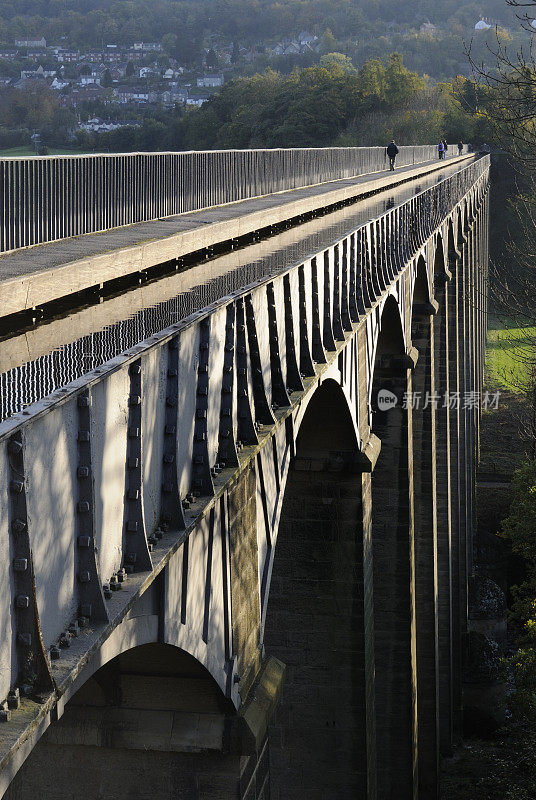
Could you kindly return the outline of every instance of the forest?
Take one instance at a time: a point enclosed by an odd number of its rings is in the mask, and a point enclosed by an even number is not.
[[[229,37],[255,41],[261,38],[291,35],[305,29],[315,31],[330,28],[336,37],[356,36],[363,40],[371,34],[382,35],[399,26],[414,28],[429,20],[437,25],[449,25],[454,33],[459,33],[455,26],[473,26],[483,15],[505,25],[512,21],[512,14],[503,0],[409,0],[403,3],[396,0],[256,0],[121,0],[5,0],[0,5],[0,38],[7,41],[18,35],[38,35],[50,39],[66,36],[73,45],[98,45],[109,39],[119,44],[130,44],[133,40],[160,41],[165,34],[171,32],[200,36],[207,31]]]
[[[80,48],[102,47],[110,43],[129,47],[136,41],[162,43],[167,54],[185,64],[200,63],[204,49],[219,42],[235,42],[246,48],[254,48],[254,63],[248,65],[237,62],[234,67],[245,72],[262,71],[268,64],[264,53],[271,44],[290,39],[305,31],[319,39],[321,52],[339,51],[349,55],[358,67],[370,58],[383,57],[396,50],[403,51],[409,67],[438,79],[448,78],[467,69],[463,43],[471,42],[476,24],[483,15],[491,22],[509,30],[516,28],[513,12],[502,0],[412,0],[402,3],[397,0],[233,0],[88,0],[4,0],[0,5],[0,41],[11,46],[17,37],[44,36],[49,44],[66,44]],[[312,66],[315,52],[279,57],[271,66],[282,72],[290,72],[293,66]],[[485,57],[485,35],[479,33],[474,44]],[[524,38],[515,33],[515,46]]]

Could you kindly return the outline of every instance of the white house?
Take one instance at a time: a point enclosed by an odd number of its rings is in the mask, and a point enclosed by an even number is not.
[[[46,48],[46,38],[41,38],[39,39],[15,39],[15,46],[19,47],[30,48]]]
[[[163,48],[162,44],[158,43],[134,42],[133,47],[134,50],[145,52],[162,52]]]
[[[82,75],[79,79],[79,83],[83,86],[90,85],[101,85],[101,77],[94,75]]]
[[[483,19],[482,19],[478,22],[477,22],[474,29],[477,31],[482,31],[490,29],[492,27]]]
[[[197,79],[197,86],[201,88],[213,88],[217,87],[222,86],[224,82],[224,78],[223,74],[215,74],[213,75],[205,75]]]

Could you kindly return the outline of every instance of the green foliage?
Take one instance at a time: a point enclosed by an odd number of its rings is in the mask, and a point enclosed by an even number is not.
[[[509,514],[503,523],[502,534],[510,543],[513,552],[521,556],[526,572],[526,579],[513,590],[514,599],[511,616],[519,631],[519,648],[509,661],[515,680],[515,691],[512,698],[512,706],[519,717],[533,718],[536,713],[536,516],[536,459],[526,463],[515,473],[511,490],[512,499]]]
[[[337,75],[341,76],[347,74],[357,74],[357,71],[354,66],[351,59],[346,54],[335,52],[329,52],[321,57],[320,62],[320,67],[324,68],[332,75]]]
[[[330,53],[323,56],[319,65],[284,76],[271,70],[246,78],[239,78],[229,82],[199,110],[186,115],[182,127],[182,147],[201,149],[233,147],[286,147],[344,145],[368,145],[381,143],[394,137],[403,144],[429,143],[446,135],[469,142],[475,130],[474,120],[463,109],[455,98],[453,84],[448,84],[429,90],[423,78],[407,69],[400,54],[391,54],[386,61],[375,59],[366,63],[358,72],[342,53]]]
[[[105,88],[110,88],[113,84],[112,76],[111,75],[110,70],[106,69],[103,76],[101,83],[101,85]]]
[[[19,91],[10,87],[0,87],[0,129],[40,131],[45,129],[54,130],[59,142],[66,139],[68,129],[74,125],[75,119],[74,115],[59,106],[58,99],[54,93],[43,86],[41,82],[32,83],[23,91]],[[25,140],[21,139],[20,144]]]

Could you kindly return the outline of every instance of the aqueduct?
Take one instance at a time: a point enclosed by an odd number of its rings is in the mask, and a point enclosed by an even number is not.
[[[464,158],[457,171],[303,261],[240,289],[132,348],[0,424],[0,533],[4,555],[0,562],[0,697],[5,697],[0,786],[10,800],[57,796],[97,798],[227,798],[293,800],[304,798],[435,798],[439,757],[449,753],[460,726],[462,662],[466,638],[468,577],[471,572],[475,469],[485,340],[489,158]]]

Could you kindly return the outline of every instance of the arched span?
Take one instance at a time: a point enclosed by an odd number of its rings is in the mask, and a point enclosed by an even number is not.
[[[457,215],[457,239],[458,251],[463,247],[464,239],[464,205],[465,204],[461,203],[458,208]]]
[[[261,636],[264,628],[269,598],[272,572],[281,522],[285,518],[283,513],[288,481],[294,470],[302,471],[307,466],[309,461],[314,461],[320,470],[336,470],[341,461],[346,463],[354,461],[358,451],[358,445],[355,426],[344,391],[334,379],[327,379],[320,384],[309,399],[304,412],[298,419],[298,428],[295,445],[295,456],[288,471],[282,477],[280,508],[279,516],[271,532],[271,542],[263,564],[261,564]]]
[[[435,241],[434,261],[433,280],[435,280],[437,276],[444,275],[448,267],[447,258],[447,253],[445,252],[444,241],[441,231],[439,231]],[[429,294],[433,295],[433,291]]]
[[[378,385],[379,374],[386,359],[390,359],[394,356],[404,356],[406,348],[402,319],[399,305],[393,295],[389,295],[383,306],[379,323],[376,334],[372,359],[373,366],[370,377],[368,390],[369,410],[373,416],[378,389],[382,387]],[[368,423],[373,428],[372,415]]]
[[[456,265],[457,252],[455,230],[455,220],[454,216],[451,216],[448,221],[447,244],[447,249],[448,267],[451,271]]]
[[[357,445],[352,419],[342,390],[335,381],[328,380],[318,388],[305,413],[296,441],[296,454],[288,474],[271,577],[264,631],[265,654],[279,657],[287,666],[283,693],[270,734],[271,779],[274,796],[332,797],[366,797],[366,739],[363,586],[363,534],[360,472],[354,468]]]
[[[159,618],[157,614],[144,613],[122,621],[111,633],[81,671],[67,693],[69,699],[100,669],[114,659],[135,648],[161,642],[162,632],[159,631]],[[217,658],[186,622],[180,625],[181,637],[180,641],[173,636],[173,631],[165,626],[163,645],[186,654],[197,662],[208,673],[223,692],[229,694],[228,687],[230,676],[225,668],[225,663]]]
[[[413,289],[412,306],[412,320],[414,315],[415,306],[419,307],[431,302],[431,295],[429,277],[424,257],[422,255],[418,257],[415,274]]]
[[[296,441],[296,452],[301,453],[301,457],[310,452],[319,452],[323,454],[340,451],[348,451],[355,452],[357,448],[357,441],[355,431],[346,396],[338,383],[331,378],[322,382],[315,391],[302,418]]]
[[[30,800],[37,797],[48,800],[58,797],[58,787],[77,787],[75,794],[91,800],[107,797],[123,800],[153,796],[167,800],[179,797],[197,796],[196,790],[212,780],[222,781],[229,797],[236,796],[240,779],[239,756],[233,757],[223,755],[228,749],[227,737],[236,716],[235,710],[206,669],[185,652],[168,645],[151,643],[129,649],[109,661],[84,683],[66,705],[63,716],[47,730],[15,778],[5,796],[6,800]],[[217,797],[209,792],[202,797]]]

